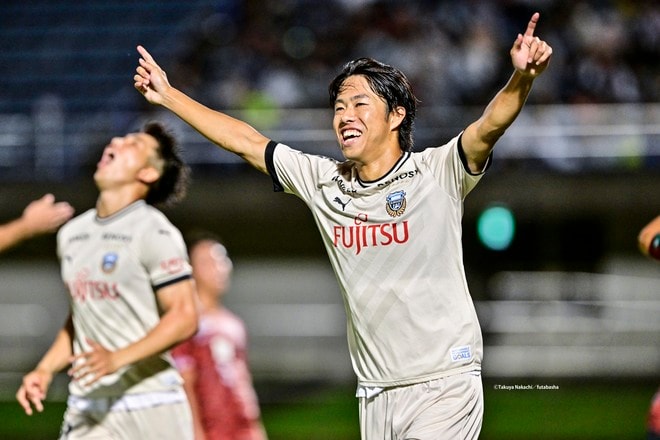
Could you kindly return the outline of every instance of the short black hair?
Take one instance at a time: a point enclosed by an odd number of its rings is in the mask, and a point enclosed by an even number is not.
[[[360,75],[364,77],[373,91],[386,102],[388,114],[400,105],[406,109],[406,115],[399,128],[399,145],[402,150],[409,151],[413,149],[413,128],[416,115],[417,99],[414,94],[410,83],[406,76],[398,69],[373,59],[364,57],[345,63],[341,72],[329,85],[330,106],[334,105],[346,79],[351,76]]]
[[[163,162],[162,170],[160,178],[151,185],[148,192],[145,200],[148,204],[157,206],[170,207],[181,201],[185,197],[190,181],[190,169],[185,163],[182,158],[182,154],[176,138],[171,132],[166,129],[164,125],[158,122],[148,122],[143,127],[142,132],[151,135],[157,140],[158,146],[157,152],[159,157]]]

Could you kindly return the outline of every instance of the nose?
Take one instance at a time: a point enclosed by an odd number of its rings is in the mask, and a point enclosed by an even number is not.
[[[345,123],[350,122],[355,120],[355,113],[353,108],[349,106],[341,113],[340,118],[340,122]]]

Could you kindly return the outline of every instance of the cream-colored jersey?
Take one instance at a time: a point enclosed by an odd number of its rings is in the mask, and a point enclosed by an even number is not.
[[[61,263],[61,275],[70,295],[70,304],[74,326],[74,354],[89,350],[88,338],[111,350],[117,350],[140,340],[159,323],[160,316],[156,295],[158,288],[190,278],[191,270],[184,241],[180,233],[161,212],[140,200],[109,217],[99,218],[95,209],[89,210],[67,223],[57,234],[58,253]],[[169,352],[147,358],[104,377],[90,388],[72,379],[69,388],[71,395],[90,397],[104,397],[172,389],[181,385],[181,378],[174,367]]]
[[[361,386],[384,387],[417,383],[465,371],[479,370],[483,351],[481,331],[465,277],[461,236],[464,198],[482,177],[468,173],[461,159],[460,136],[445,145],[418,152],[406,152],[386,176],[374,182],[361,182],[353,164],[300,152],[271,141],[267,147],[266,161],[276,189],[297,195],[309,206],[319,229],[342,292],[347,316],[348,343],[353,366]]]

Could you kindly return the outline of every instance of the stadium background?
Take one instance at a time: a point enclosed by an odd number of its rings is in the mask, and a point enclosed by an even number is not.
[[[346,348],[343,307],[310,214],[297,198],[272,193],[270,180],[217,149],[169,115],[147,105],[131,85],[138,43],[148,48],[167,71],[172,83],[206,104],[248,120],[271,137],[308,151],[336,157],[326,93],[327,85],[343,62],[358,56],[372,56],[402,68],[411,78],[421,102],[415,137],[418,148],[444,142],[473,120],[511,72],[508,49],[535,9],[542,13],[537,33],[554,45],[551,68],[538,80],[523,114],[497,146],[493,168],[466,201],[464,223],[465,263],[484,333],[486,409],[482,439],[642,439],[647,407],[660,382],[660,328],[659,265],[640,256],[635,243],[639,229],[660,212],[657,190],[660,167],[660,9],[655,1],[371,1],[367,0],[197,1],[22,1],[4,1],[0,12],[0,222],[18,216],[26,203],[48,191],[73,204],[79,213],[93,206],[96,195],[90,176],[107,140],[154,118],[166,121],[181,137],[195,178],[187,201],[166,213],[181,229],[208,228],[223,237],[237,266],[228,304],[246,320],[251,340],[250,361],[271,439],[358,439],[355,383]],[[58,428],[66,392],[66,377],[57,377],[45,413],[32,418],[21,415],[12,399],[21,377],[47,348],[66,313],[66,300],[58,275],[53,236],[34,239],[0,256],[0,434],[0,439],[53,438]],[[494,205],[512,217],[483,217]],[[488,248],[489,236],[503,249]]]

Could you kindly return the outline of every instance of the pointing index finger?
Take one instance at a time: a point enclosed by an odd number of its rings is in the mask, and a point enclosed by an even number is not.
[[[528,36],[531,37],[534,35],[534,31],[537,23],[539,19],[540,15],[538,12],[537,12],[532,15],[532,16],[529,22],[526,30],[524,36]]]
[[[137,46],[137,50],[145,61],[152,63],[154,62],[154,60],[152,56],[150,54],[143,46],[139,45]]]

